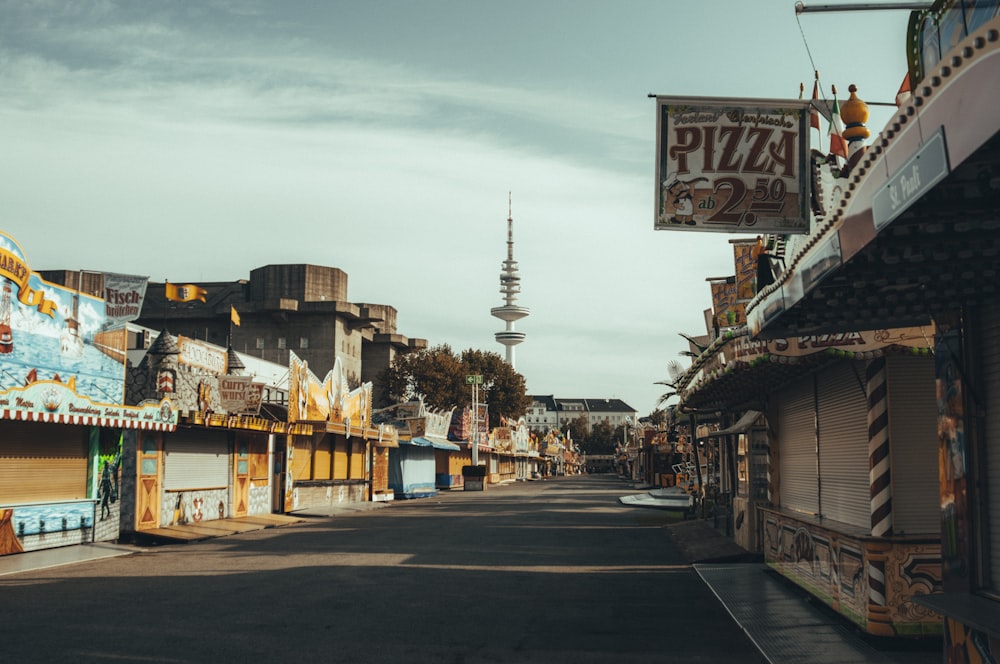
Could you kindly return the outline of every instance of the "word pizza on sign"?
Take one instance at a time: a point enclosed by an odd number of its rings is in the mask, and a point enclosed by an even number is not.
[[[655,229],[755,233],[808,233],[808,173],[805,167],[808,148],[808,100],[755,100],[659,97],[657,113],[657,184]]]

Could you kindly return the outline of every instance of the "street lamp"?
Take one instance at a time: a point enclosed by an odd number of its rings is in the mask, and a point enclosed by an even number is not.
[[[473,429],[470,437],[471,455],[471,462],[473,466],[478,466],[479,426],[479,386],[483,380],[483,376],[478,374],[466,376],[466,383],[472,386],[472,425]]]

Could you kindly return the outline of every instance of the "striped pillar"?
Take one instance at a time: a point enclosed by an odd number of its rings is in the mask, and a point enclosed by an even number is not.
[[[867,413],[869,453],[871,533],[878,538],[892,535],[892,515],[886,377],[886,363],[884,357],[879,357],[869,362],[866,368]],[[877,623],[887,620],[887,616],[883,615],[887,609],[886,588],[886,555],[873,555],[869,552],[867,562],[870,621]]]
[[[887,540],[870,540],[866,546],[865,554],[867,561],[869,598],[866,630],[871,634],[879,636],[898,636],[894,631],[892,613],[888,604],[886,594],[886,571],[888,562],[893,549],[893,544]]]
[[[871,535],[879,537],[892,535],[891,475],[890,470],[886,379],[886,363],[884,357],[878,357],[867,364],[866,375],[868,402],[868,420],[871,530]]]

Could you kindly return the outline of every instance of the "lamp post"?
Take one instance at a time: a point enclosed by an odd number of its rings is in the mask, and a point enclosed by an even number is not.
[[[473,466],[478,466],[479,426],[479,385],[482,383],[483,377],[478,375],[466,375],[466,383],[470,385],[472,389],[472,432],[470,437],[471,455],[471,462]]]

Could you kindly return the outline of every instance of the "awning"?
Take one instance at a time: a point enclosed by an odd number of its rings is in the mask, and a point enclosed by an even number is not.
[[[173,432],[177,425],[169,422],[141,419],[134,417],[108,417],[97,415],[81,415],[20,410],[5,409],[0,411],[0,419],[54,423],[111,428],[123,428]],[[123,406],[119,411],[126,410]]]
[[[728,428],[707,433],[707,437],[718,437],[738,433],[742,433],[748,430],[757,420],[763,412],[754,410],[749,410],[733,425]]]
[[[399,440],[400,444],[407,444],[425,447],[431,447],[438,449],[453,451],[461,451],[459,446],[449,442],[430,439],[423,437],[413,437],[409,441]]]

